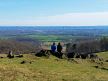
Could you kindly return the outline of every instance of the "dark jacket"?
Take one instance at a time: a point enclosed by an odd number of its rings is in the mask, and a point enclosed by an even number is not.
[[[62,46],[61,45],[57,45],[57,51],[60,52],[62,51]]]

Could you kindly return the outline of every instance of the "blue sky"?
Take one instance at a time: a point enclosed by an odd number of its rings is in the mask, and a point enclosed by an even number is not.
[[[41,26],[46,25],[108,25],[108,0],[0,0],[0,25],[43,25]]]

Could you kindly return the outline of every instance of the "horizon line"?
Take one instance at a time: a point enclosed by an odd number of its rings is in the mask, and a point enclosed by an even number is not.
[[[60,26],[58,27],[65,26],[67,27],[72,26],[70,27],[74,26],[77,27],[82,26],[86,26],[84,27],[89,26],[108,26],[108,25],[0,25],[0,27],[13,26],[11,27],[20,26],[32,26],[43,27],[41,26],[46,27],[46,26],[49,27],[47,26],[55,27]]]

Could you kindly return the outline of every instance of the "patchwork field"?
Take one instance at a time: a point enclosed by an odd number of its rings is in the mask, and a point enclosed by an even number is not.
[[[65,59],[59,59],[53,56],[50,56],[50,58],[43,57],[41,58],[35,56],[31,54],[25,54],[23,58],[18,58],[16,57],[12,59],[8,59],[5,54],[0,55],[1,56],[5,58],[0,58],[0,81],[108,81],[108,63],[106,62],[105,62],[108,58],[108,52],[102,52],[104,53],[99,53],[97,54],[105,60],[101,61],[96,60],[95,62],[92,60],[88,59],[84,60],[80,59],[73,59],[68,61],[65,57]],[[20,63],[24,61],[24,63],[22,64]]]

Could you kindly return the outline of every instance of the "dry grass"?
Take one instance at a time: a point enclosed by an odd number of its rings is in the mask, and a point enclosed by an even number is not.
[[[97,65],[98,60],[97,62],[93,62],[90,60],[89,59],[85,60],[79,59],[75,59],[68,61],[64,59],[61,60],[56,58],[53,56],[52,55],[49,59],[47,58],[42,57],[42,58],[35,57],[34,55],[30,55],[26,54],[23,58],[19,58],[9,59],[5,57],[7,56],[5,55],[0,55],[6,58],[1,58],[0,59],[0,81],[108,81],[108,71],[100,68],[95,68],[92,66],[96,66],[108,68],[108,63],[106,62],[105,61],[103,66],[100,66],[98,63]],[[107,59],[108,55],[105,55],[107,52],[105,53],[100,53],[99,55],[106,59]],[[27,61],[26,62],[25,64],[19,64],[23,61]],[[105,56],[103,56],[104,54]],[[33,63],[30,63],[31,62]]]

